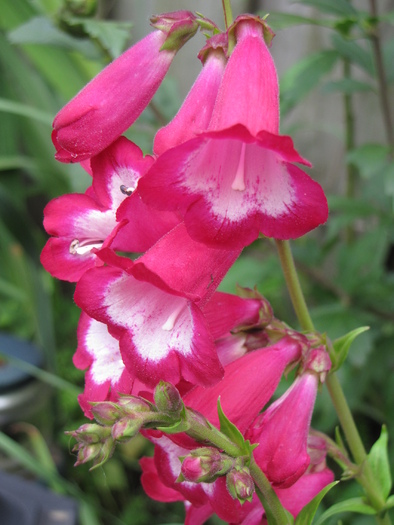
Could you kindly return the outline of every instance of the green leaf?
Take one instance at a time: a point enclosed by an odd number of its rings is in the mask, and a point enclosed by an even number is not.
[[[389,147],[378,143],[367,143],[350,151],[346,157],[347,162],[355,165],[358,169],[362,177],[369,178],[378,173],[386,164],[389,151]]]
[[[85,19],[79,18],[74,18],[70,17],[65,20],[71,25],[81,25],[87,34],[93,38],[98,40],[104,48],[108,51],[112,58],[118,57],[124,50],[130,38],[130,31],[133,25],[132,23],[114,21],[100,20],[89,18]]]
[[[375,482],[379,485],[379,489],[384,500],[387,498],[390,493],[392,484],[390,469],[390,465],[387,448],[388,444],[388,434],[385,426],[383,425],[380,437],[379,438],[372,447],[368,456],[368,461],[375,476]]]
[[[238,445],[242,448],[244,448],[245,440],[242,434],[238,429],[225,415],[222,409],[220,399],[219,397],[217,404],[220,426],[220,431],[225,435],[230,438],[231,441]]]
[[[281,110],[283,114],[287,113],[294,107],[318,84],[322,77],[331,71],[338,58],[338,53],[331,50],[324,50],[310,55],[298,62],[293,66],[282,76],[280,84],[281,86]]]
[[[371,515],[377,514],[376,513],[375,509],[364,503],[363,498],[353,498],[338,503],[333,505],[326,511],[321,515],[314,525],[319,525],[323,524],[326,520],[334,515],[339,514],[345,512],[352,512],[360,514]]]
[[[338,91],[347,94],[351,94],[357,92],[373,91],[373,87],[367,83],[363,82],[353,79],[349,78],[345,78],[337,81],[333,81],[326,83],[323,87],[323,92],[330,93]]]
[[[275,31],[277,31],[289,27],[297,25],[315,25],[327,27],[333,27],[332,21],[325,19],[318,19],[306,17],[289,13],[272,11],[269,14],[267,21],[270,27]]]
[[[332,36],[332,43],[334,47],[342,57],[348,60],[366,71],[370,76],[375,77],[375,70],[373,58],[370,49],[365,49],[358,44],[354,40],[350,40],[343,37],[338,33],[334,33]]]
[[[100,54],[92,42],[87,39],[73,37],[57,28],[49,19],[43,16],[32,17],[29,21],[19,26],[8,33],[8,40],[13,44],[42,44],[56,47],[72,51],[77,51],[81,53],[85,56],[91,59],[98,59]]]
[[[334,15],[344,16],[353,15],[357,13],[356,9],[352,6],[348,0],[299,0],[295,3],[300,3],[306,5],[310,5],[318,9],[323,12]]]
[[[53,114],[49,113],[27,105],[4,98],[0,98],[0,111],[31,118],[49,125],[51,126],[53,119]]]
[[[387,499],[385,508],[388,510],[389,509],[390,509],[394,507],[394,495],[391,496]]]
[[[333,363],[333,371],[337,370],[341,367],[345,360],[348,354],[351,345],[356,338],[362,333],[370,329],[368,326],[365,326],[354,329],[343,336],[337,339],[333,343],[333,348],[335,355]]]
[[[309,525],[311,524],[319,506],[323,498],[333,487],[339,483],[339,481],[334,481],[325,487],[305,506],[297,516],[295,521],[295,525]]]

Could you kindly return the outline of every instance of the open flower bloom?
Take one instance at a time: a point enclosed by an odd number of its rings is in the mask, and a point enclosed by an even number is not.
[[[131,375],[152,387],[162,380],[177,384],[181,378],[192,383],[209,385],[219,380],[223,373],[208,324],[201,310],[212,295],[225,273],[239,255],[239,251],[215,250],[194,241],[189,237],[182,223],[156,243],[148,252],[134,262],[116,255],[109,249],[102,250],[99,255],[108,265],[88,270],[79,280],[75,295],[76,302],[89,316],[108,325],[109,332],[119,339],[119,346],[123,362]]]
[[[64,195],[51,201],[44,210],[44,227],[51,236],[41,253],[41,262],[47,271],[57,278],[70,281],[77,281],[87,268],[103,264],[96,256],[96,251],[108,245],[122,251],[140,251],[141,246],[146,249],[146,242],[142,245],[135,237],[122,233],[116,236],[129,218],[118,221],[116,215],[119,205],[133,193],[141,176],[143,176],[155,160],[149,156],[144,157],[139,147],[124,137],[120,137],[111,146],[91,160],[92,186],[83,194],[74,194]],[[151,245],[179,221],[174,213],[170,213],[170,222],[167,221],[168,212],[163,218],[164,224],[157,216],[158,212],[152,211],[155,216],[155,221],[146,220],[147,212],[140,214],[140,207],[135,213],[144,224],[145,239],[151,240]],[[147,230],[154,226],[154,234],[150,235]]]
[[[290,137],[278,135],[279,119],[278,84],[274,63],[264,40],[264,22],[254,17],[241,17],[234,25],[237,43],[225,69],[208,129],[197,137],[164,152],[140,183],[140,194],[145,202],[160,209],[179,210],[184,216],[184,220],[189,233],[193,238],[207,244],[230,248],[241,248],[258,238],[259,234],[280,239],[297,238],[326,221],[328,213],[327,203],[322,187],[292,163],[310,164],[297,153]]]
[[[154,19],[153,25],[158,28],[136,44],[111,63],[71,100],[56,116],[53,125],[52,139],[57,151],[56,159],[62,162],[78,162],[96,155],[107,147],[135,121],[149,103],[163,79],[176,53],[189,38],[194,35],[198,27],[194,15],[186,10],[164,14]]]

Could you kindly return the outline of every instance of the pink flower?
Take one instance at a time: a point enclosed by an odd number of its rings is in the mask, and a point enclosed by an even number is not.
[[[306,470],[310,462],[310,457],[307,451],[307,446],[310,423],[320,378],[315,373],[306,373],[297,377],[289,389],[254,421],[247,431],[246,436],[251,442],[260,444],[254,451],[254,458],[274,487],[286,488],[294,484]]]
[[[83,275],[77,285],[75,299],[78,305],[91,317],[108,325],[109,332],[118,339],[122,359],[129,373],[153,388],[161,379],[176,384],[183,378],[189,382],[208,385],[219,380],[223,373],[215,348],[213,338],[201,309],[213,294],[218,284],[228,269],[238,256],[240,252],[209,249],[205,245],[195,242],[187,235],[184,225],[180,224],[156,243],[151,249],[134,262],[125,258],[118,257],[108,249],[100,251],[100,256],[108,266],[93,268]]]
[[[198,27],[194,15],[187,10],[159,15],[154,20],[153,25],[158,28],[136,44],[111,63],[71,100],[57,115],[53,123],[54,129],[52,139],[57,151],[55,158],[62,162],[78,162],[96,155],[107,147],[135,121],[150,101],[163,79],[176,53],[189,38],[194,35]]]
[[[326,221],[328,213],[327,202],[321,186],[292,163],[310,164],[297,153],[290,137],[278,135],[279,113],[277,78],[274,63],[263,38],[264,22],[255,18],[243,18],[237,21],[234,29],[237,39],[237,44],[227,64],[221,83],[208,129],[197,137],[164,152],[140,184],[140,194],[145,202],[160,209],[177,210],[183,214],[188,233],[199,242],[230,248],[241,248],[255,240],[260,234],[280,239],[297,238]]]
[[[204,66],[177,114],[169,124],[159,130],[155,136],[153,150],[156,155],[160,155],[169,149],[181,144],[194,137],[200,132],[205,131],[208,127],[211,118],[219,87],[225,68],[226,60],[223,48],[226,44],[223,40],[222,34],[219,34],[209,40],[203,56]]]
[[[83,194],[64,195],[51,201],[44,210],[44,227],[51,236],[41,253],[41,262],[47,271],[57,278],[76,282],[87,269],[103,263],[96,256],[96,251],[111,244],[113,248],[125,251],[137,251],[140,246],[132,237],[122,234],[114,241],[119,229],[126,221],[120,224],[116,217],[118,207],[136,188],[139,180],[155,160],[149,156],[143,157],[142,150],[124,137],[121,137],[106,150],[91,160],[92,186]],[[158,237],[153,236],[153,242],[167,231],[167,224],[160,230],[162,223],[157,219],[154,226],[159,232]],[[174,217],[171,228],[179,221]],[[153,223],[145,221],[146,226]]]

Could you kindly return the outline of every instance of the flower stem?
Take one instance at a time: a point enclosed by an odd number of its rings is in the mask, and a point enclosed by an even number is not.
[[[357,479],[364,489],[368,497],[370,504],[374,507],[377,512],[381,512],[385,504],[384,500],[376,489],[378,485],[374,479],[374,475],[367,460],[367,455],[362,441],[358,431],[348,404],[337,376],[333,373],[328,375],[326,382],[328,390],[343,430],[351,452],[355,461],[360,468],[360,473],[357,477]],[[299,281],[293,258],[289,241],[281,241],[277,240],[276,242],[283,271],[293,306],[302,329],[306,331],[313,331],[314,327]],[[388,525],[392,523],[387,512],[384,516],[376,515],[376,520],[379,525]]]
[[[279,254],[281,264],[287,286],[294,309],[301,326],[304,331],[314,331],[314,326],[308,310],[299,280],[296,268],[294,262],[289,241],[276,240],[276,243]]]
[[[231,5],[230,0],[222,0],[222,4],[224,13],[225,24],[226,30],[231,26],[233,22],[233,18]]]

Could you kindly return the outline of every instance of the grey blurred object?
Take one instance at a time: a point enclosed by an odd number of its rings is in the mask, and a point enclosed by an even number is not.
[[[48,399],[50,389],[21,368],[1,358],[0,355],[0,428],[16,421],[26,420],[43,408]],[[0,352],[5,355],[11,358],[16,358],[28,364],[42,369],[44,365],[44,360],[43,355],[39,348],[29,342],[4,334],[0,334]]]
[[[76,502],[70,498],[57,495],[35,482],[28,481],[0,471],[0,519],[1,525],[77,525],[78,506]]]

